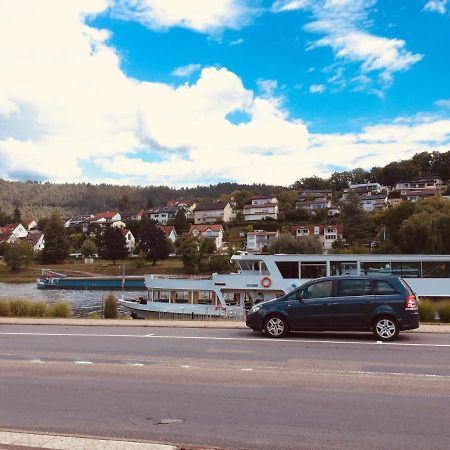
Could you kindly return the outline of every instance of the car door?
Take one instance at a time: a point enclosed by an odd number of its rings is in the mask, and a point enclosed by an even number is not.
[[[319,329],[328,329],[331,324],[331,317],[329,309],[332,303],[333,280],[321,280],[323,281],[312,282],[288,297],[286,309],[290,323],[292,329],[298,330]]]
[[[344,278],[337,280],[335,295],[332,305],[330,307],[331,320],[333,329],[347,330],[356,329],[367,329],[371,319],[371,313],[376,307],[376,299],[373,289],[372,281],[361,277],[349,278]]]

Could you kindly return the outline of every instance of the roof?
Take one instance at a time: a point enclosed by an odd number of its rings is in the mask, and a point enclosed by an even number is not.
[[[278,231],[270,232],[262,230],[255,230],[255,231],[247,233],[247,236],[251,235],[266,236],[275,236],[279,234],[279,232]]]
[[[411,190],[407,192],[406,192],[404,196],[435,196],[437,192],[435,189],[422,189],[418,190]]]
[[[41,232],[37,232],[35,233],[31,233],[26,236],[27,237],[22,238],[22,241],[30,244],[33,246],[35,246],[38,242],[42,236],[44,234]]]
[[[14,223],[12,224],[7,224],[3,227],[0,227],[0,234],[11,234],[17,227],[21,225],[21,223]]]
[[[326,199],[322,200],[313,200],[299,201],[295,203],[300,206],[302,205],[317,204],[326,204],[330,202],[330,200],[329,199]]]
[[[360,201],[373,200],[384,200],[387,198],[387,194],[380,194],[378,195],[374,195],[359,197]]]
[[[166,207],[152,208],[147,210],[147,214],[151,214],[170,213],[175,213],[181,208],[174,206],[170,206]]]
[[[159,229],[164,232],[165,235],[168,236],[173,232],[177,233],[174,226],[165,225],[167,226],[161,225],[163,226],[158,226]]]
[[[143,215],[145,214],[145,210],[142,208],[140,209],[133,209],[127,210],[121,213],[122,216],[132,216]]]
[[[124,237],[131,231],[125,228],[119,228],[120,231],[123,237],[124,235]]]
[[[219,210],[223,210],[230,203],[227,201],[215,201],[217,202],[212,202],[208,203],[200,204],[195,208],[195,211],[204,211]]]
[[[95,214],[94,219],[95,220],[102,219],[100,218],[110,219],[110,220],[119,213],[116,211],[111,211],[113,212],[108,211],[107,212],[103,212]]]
[[[210,230],[214,232],[218,232],[223,231],[223,229],[222,225],[218,224],[213,224],[209,225],[191,225],[190,229],[189,230],[189,234],[191,234],[194,229],[196,229],[201,233],[203,233],[209,229]]]
[[[269,199],[276,198],[276,196],[272,194],[268,194],[266,195],[256,195],[251,197],[250,200],[265,199]]]

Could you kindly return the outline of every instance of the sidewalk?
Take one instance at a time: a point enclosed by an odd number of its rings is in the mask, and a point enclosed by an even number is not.
[[[186,328],[231,329],[247,329],[244,321],[220,320],[139,320],[125,319],[121,320],[101,319],[61,319],[39,318],[18,318],[0,317],[0,325],[47,325],[70,326],[94,326],[117,327],[137,327]],[[450,333],[450,324],[421,324],[419,329],[411,331],[415,333]]]

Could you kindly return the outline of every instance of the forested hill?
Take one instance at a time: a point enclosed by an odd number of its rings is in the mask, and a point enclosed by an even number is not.
[[[164,186],[150,186],[146,187],[109,185],[105,184],[97,185],[86,183],[75,184],[69,183],[63,184],[43,183],[30,181],[26,182],[7,181],[0,179],[0,213],[11,215],[15,207],[19,207],[23,217],[41,217],[48,216],[53,211],[58,211],[62,217],[69,217],[77,215],[108,210],[148,207],[163,205],[169,200],[181,198],[190,199],[216,199],[223,195],[230,195],[233,191],[243,189],[257,193],[268,194],[278,187],[267,185],[253,184],[221,183],[214,185],[177,189]]]
[[[88,183],[72,184],[55,184],[30,181],[26,182],[0,180],[0,216],[10,216],[17,206],[23,217],[39,218],[50,215],[51,211],[58,211],[61,216],[65,217],[109,210],[148,207],[164,205],[168,200],[183,198],[201,201],[228,196],[236,190],[243,190],[258,194],[278,194],[288,187],[255,184],[221,183],[214,185],[177,189],[164,186],[149,186],[145,187],[108,185],[92,185]],[[315,176],[301,178],[290,187],[296,189],[331,189],[338,193],[350,183],[378,182],[386,186],[392,186],[397,182],[428,175],[440,176],[445,183],[450,182],[450,151],[445,152],[424,152],[414,155],[411,159],[393,162],[383,167],[374,167],[368,171],[360,168],[349,171],[335,172],[328,179]]]

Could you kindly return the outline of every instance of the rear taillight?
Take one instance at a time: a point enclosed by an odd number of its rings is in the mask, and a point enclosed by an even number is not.
[[[415,295],[409,295],[406,297],[405,310],[412,310],[414,311],[418,310],[418,307]]]

